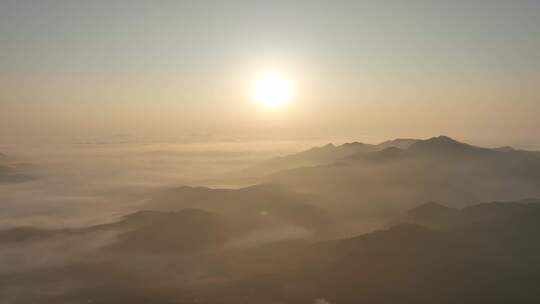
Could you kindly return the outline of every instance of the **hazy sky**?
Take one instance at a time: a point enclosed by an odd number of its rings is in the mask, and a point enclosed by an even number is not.
[[[60,1],[0,0],[0,134],[115,134],[119,133],[178,134],[189,133],[257,137],[347,136],[361,139],[364,134],[383,137],[428,136],[442,133],[467,139],[540,141],[540,1],[277,1]],[[250,83],[258,72],[269,68],[281,70],[294,82],[295,98],[287,106],[274,110],[264,109],[250,100]]]

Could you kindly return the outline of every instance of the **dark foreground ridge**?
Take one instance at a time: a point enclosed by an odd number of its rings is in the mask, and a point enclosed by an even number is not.
[[[238,303],[256,295],[260,303],[271,303],[272,299],[280,299],[280,303],[311,303],[322,297],[331,303],[394,303],[396,299],[403,303],[534,303],[540,300],[536,284],[540,278],[540,265],[536,260],[540,254],[540,245],[535,241],[540,233],[540,203],[509,202],[480,204],[461,209],[454,209],[431,203],[420,206],[407,212],[391,228],[350,238],[322,241],[281,241],[254,247],[240,247],[231,245],[256,231],[256,227],[202,210],[188,209],[177,212],[142,211],[128,216],[116,223],[86,228],[75,231],[58,231],[47,236],[58,242],[63,239],[79,238],[85,242],[115,231],[115,236],[81,260],[74,260],[62,266],[46,265],[38,271],[21,271],[15,276],[3,277],[4,289],[22,288],[36,290],[43,286],[64,286],[69,291],[55,296],[29,292],[25,298],[43,303],[75,303],[83,298],[97,303]],[[10,233],[17,235],[22,231],[3,232],[2,242],[17,242],[19,246],[45,242],[43,235],[38,239],[5,238]]]

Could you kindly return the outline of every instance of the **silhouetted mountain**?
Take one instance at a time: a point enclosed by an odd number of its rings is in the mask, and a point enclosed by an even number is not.
[[[316,198],[291,192],[273,185],[259,185],[240,189],[214,189],[202,187],[180,187],[168,189],[153,196],[147,208],[172,211],[187,208],[197,208],[221,214],[231,218],[268,225],[293,225],[303,227],[318,233],[327,234],[333,231],[334,219],[329,213],[314,205]]]
[[[435,226],[447,226],[441,229],[433,229],[413,224],[402,224],[383,230],[354,237],[313,243],[290,241],[265,244],[254,248],[227,250],[223,245],[230,239],[247,232],[243,226],[210,212],[188,209],[177,212],[140,211],[125,217],[120,221],[98,229],[122,228],[128,230],[112,240],[112,244],[80,261],[65,265],[20,273],[12,277],[1,277],[6,288],[15,286],[29,290],[21,299],[37,300],[41,303],[71,303],[82,299],[96,303],[175,303],[239,303],[243,301],[262,303],[314,303],[317,298],[333,303],[395,303],[397,298],[400,303],[535,303],[540,300],[540,293],[536,287],[540,274],[540,246],[535,242],[540,232],[540,203],[527,203],[494,203],[474,205],[460,210],[455,210],[433,203],[424,204],[409,211],[408,215],[419,221],[441,222]],[[39,286],[63,286],[62,292],[47,294],[31,292]]]
[[[235,177],[249,177],[264,176],[278,171],[301,167],[305,167],[329,164],[334,162],[339,159],[360,152],[374,151],[378,149],[375,145],[366,144],[357,142],[353,142],[336,146],[330,143],[324,146],[311,148],[311,149],[294,154],[270,159],[252,167],[231,174]]]
[[[513,227],[524,226],[528,226],[535,227],[540,233],[540,225],[537,221],[540,217],[540,200],[529,199],[516,202],[497,202],[476,204],[462,209],[451,208],[435,203],[430,203],[424,204],[410,210],[393,222],[398,223],[411,223],[440,229],[467,230],[480,228],[483,230],[489,228],[492,233],[500,229],[506,230],[508,225]]]
[[[217,249],[216,246],[223,245],[226,241],[249,231],[248,226],[228,220],[214,213],[196,209],[185,209],[175,212],[142,211],[126,216],[118,225],[130,227],[128,231],[119,235],[117,239],[109,248],[115,250],[128,251],[170,252],[175,252],[183,254],[197,252],[210,249]]]
[[[480,225],[455,225],[445,230],[433,229],[411,224],[399,225],[386,230],[346,239],[324,242],[305,247],[304,251],[295,249],[289,251],[289,257],[298,265],[285,272],[260,277],[251,277],[236,285],[224,287],[215,297],[240,300],[234,295],[248,289],[262,299],[278,299],[285,303],[311,303],[318,298],[323,298],[332,303],[453,303],[532,303],[540,300],[540,294],[534,286],[540,278],[540,266],[537,262],[540,246],[533,241],[540,232],[539,204],[480,204],[460,211],[469,221],[478,222],[472,218],[490,219]],[[427,204],[414,211],[427,216],[448,212],[447,208],[434,204]],[[278,268],[279,261],[267,261]]]
[[[497,151],[490,149],[478,147],[459,142],[447,136],[439,136],[427,140],[419,141],[411,145],[408,150],[412,154],[424,157],[433,157],[445,160],[448,160],[454,158],[479,157],[485,157],[495,155]]]
[[[402,149],[406,149],[419,140],[413,139],[393,139],[376,145],[357,142],[347,143],[337,146],[330,143],[324,146],[311,148],[311,149],[294,154],[275,158],[263,162],[263,163],[236,173],[235,176],[262,176],[283,170],[291,169],[295,168],[325,165],[333,163],[338,160],[362,152],[373,152],[382,150],[393,147]]]
[[[502,152],[461,143],[448,137],[441,136],[426,140],[418,141],[405,150],[394,148],[373,152],[360,152],[341,159],[334,164],[281,171],[271,176],[268,181],[296,191],[319,197],[329,203],[321,207],[348,214],[383,217],[393,217],[422,201],[436,201],[451,206],[460,207],[479,201],[516,200],[525,197],[540,197],[540,153],[525,151]]]
[[[447,207],[433,202],[430,202],[419,206],[410,210],[403,215],[392,221],[394,224],[399,223],[405,223],[416,224],[432,228],[447,228],[455,222],[460,213],[460,211],[456,209]]]
[[[48,230],[28,227],[0,231],[1,259],[24,265],[0,271],[0,298],[6,298],[6,289],[22,303],[77,303],[82,301],[96,303],[317,303],[457,303],[535,303],[540,301],[537,284],[540,280],[540,245],[535,241],[540,233],[540,201],[534,199],[470,205],[477,201],[504,201],[516,198],[540,196],[540,153],[515,150],[488,149],[465,144],[442,136],[422,141],[396,141],[403,146],[350,154],[326,164],[283,171],[271,176],[271,183],[237,189],[214,189],[202,187],[175,187],[147,193],[145,210],[126,215],[115,222],[82,228]],[[320,148],[332,155],[340,147],[328,146]],[[389,229],[373,231],[373,227],[389,223],[393,225]],[[429,203],[417,206],[422,201],[436,201],[445,204]],[[346,149],[355,150],[358,144],[350,144]],[[49,293],[37,292],[45,289],[55,291]]]

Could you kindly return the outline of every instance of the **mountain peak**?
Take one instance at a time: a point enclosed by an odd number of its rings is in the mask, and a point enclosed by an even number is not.
[[[428,142],[443,143],[460,144],[464,144],[448,136],[442,135],[439,136],[430,138],[430,139],[425,140]]]
[[[456,155],[473,154],[479,152],[492,151],[488,149],[481,148],[457,141],[447,136],[442,135],[440,136],[431,138],[424,140],[419,141],[414,144],[408,149],[415,152],[430,153],[435,153],[440,156]]]

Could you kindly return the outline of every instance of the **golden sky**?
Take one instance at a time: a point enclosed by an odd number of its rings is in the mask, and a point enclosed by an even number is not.
[[[502,141],[510,138],[531,141],[539,140],[540,120],[540,51],[540,1],[169,1],[9,1],[0,1],[0,135],[91,134],[139,133],[164,134],[198,133],[248,137],[360,137],[364,134],[383,138],[404,136],[419,137],[443,134],[466,138]],[[294,96],[283,106],[270,110],[253,101],[249,87],[261,72],[269,69],[280,71],[294,87]]]

